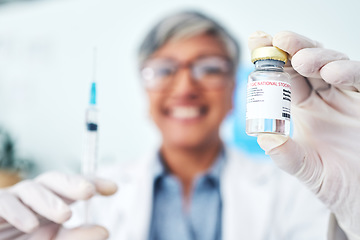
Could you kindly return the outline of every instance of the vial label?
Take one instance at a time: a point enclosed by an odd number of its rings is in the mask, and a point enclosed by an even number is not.
[[[269,119],[290,120],[291,94],[291,87],[289,83],[281,81],[274,81],[268,80],[266,81],[253,81],[248,83],[247,90],[247,102],[246,119]]]

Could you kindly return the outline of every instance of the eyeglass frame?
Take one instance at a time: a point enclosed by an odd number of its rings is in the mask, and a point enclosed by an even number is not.
[[[174,71],[171,74],[169,83],[174,81],[179,70],[185,68],[189,69],[191,73],[191,77],[194,82],[201,84],[201,79],[197,79],[194,72],[194,66],[196,62],[201,60],[214,58],[224,60],[225,65],[228,69],[226,73],[222,73],[228,77],[225,78],[229,79],[236,74],[236,69],[230,57],[225,56],[221,55],[202,55],[191,61],[183,63],[171,58],[150,58],[140,67],[139,71],[143,86],[150,91],[160,91],[168,89],[171,84],[167,84],[167,86],[162,87],[150,87],[145,83],[146,79],[144,79],[143,72],[146,68],[151,68],[146,66],[149,62],[157,60],[164,60],[164,62],[173,62],[175,67]],[[204,89],[217,89],[222,88],[226,85],[222,86],[214,87],[208,87],[203,84]]]

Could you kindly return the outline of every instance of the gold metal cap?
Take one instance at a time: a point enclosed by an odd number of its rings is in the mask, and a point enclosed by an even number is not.
[[[276,47],[270,46],[266,46],[268,47],[263,47],[257,48],[252,51],[251,57],[251,61],[254,63],[259,60],[264,60],[269,59],[281,61],[285,63],[287,62],[288,57],[287,53],[280,49]]]

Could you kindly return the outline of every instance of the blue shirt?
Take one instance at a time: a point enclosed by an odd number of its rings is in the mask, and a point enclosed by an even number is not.
[[[191,197],[189,209],[185,210],[183,206],[183,201],[182,186],[179,180],[169,172],[162,160],[160,154],[158,155],[154,181],[153,206],[151,226],[149,240],[221,240],[222,204],[220,190],[220,177],[225,159],[224,153],[221,152],[212,166],[207,173],[197,176],[194,182]]]

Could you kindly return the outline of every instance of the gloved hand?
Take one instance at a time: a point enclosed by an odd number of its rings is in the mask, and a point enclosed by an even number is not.
[[[292,93],[292,113],[294,125],[294,134],[293,139],[275,135],[263,134],[258,137],[259,144],[280,168],[295,176],[307,185],[316,195],[335,215],[340,226],[350,239],[360,239],[360,88],[360,62],[350,61],[346,55],[335,51],[322,48],[319,43],[297,34],[290,32],[282,32],[272,37],[264,32],[257,32],[249,37],[249,48],[253,49],[263,46],[275,46],[289,53],[291,61],[284,69],[291,75]]]
[[[70,204],[75,201],[88,199],[92,197],[96,192],[102,195],[111,195],[117,191],[117,186],[113,183],[109,181],[101,179],[96,179],[92,183],[79,176],[72,176],[54,172],[49,172],[41,175],[34,180],[28,180],[20,182],[14,186],[0,191],[0,240],[20,239],[49,240],[100,240],[107,239],[109,234],[106,229],[100,226],[82,226],[71,229],[67,229],[61,225],[68,220],[71,216]]]

